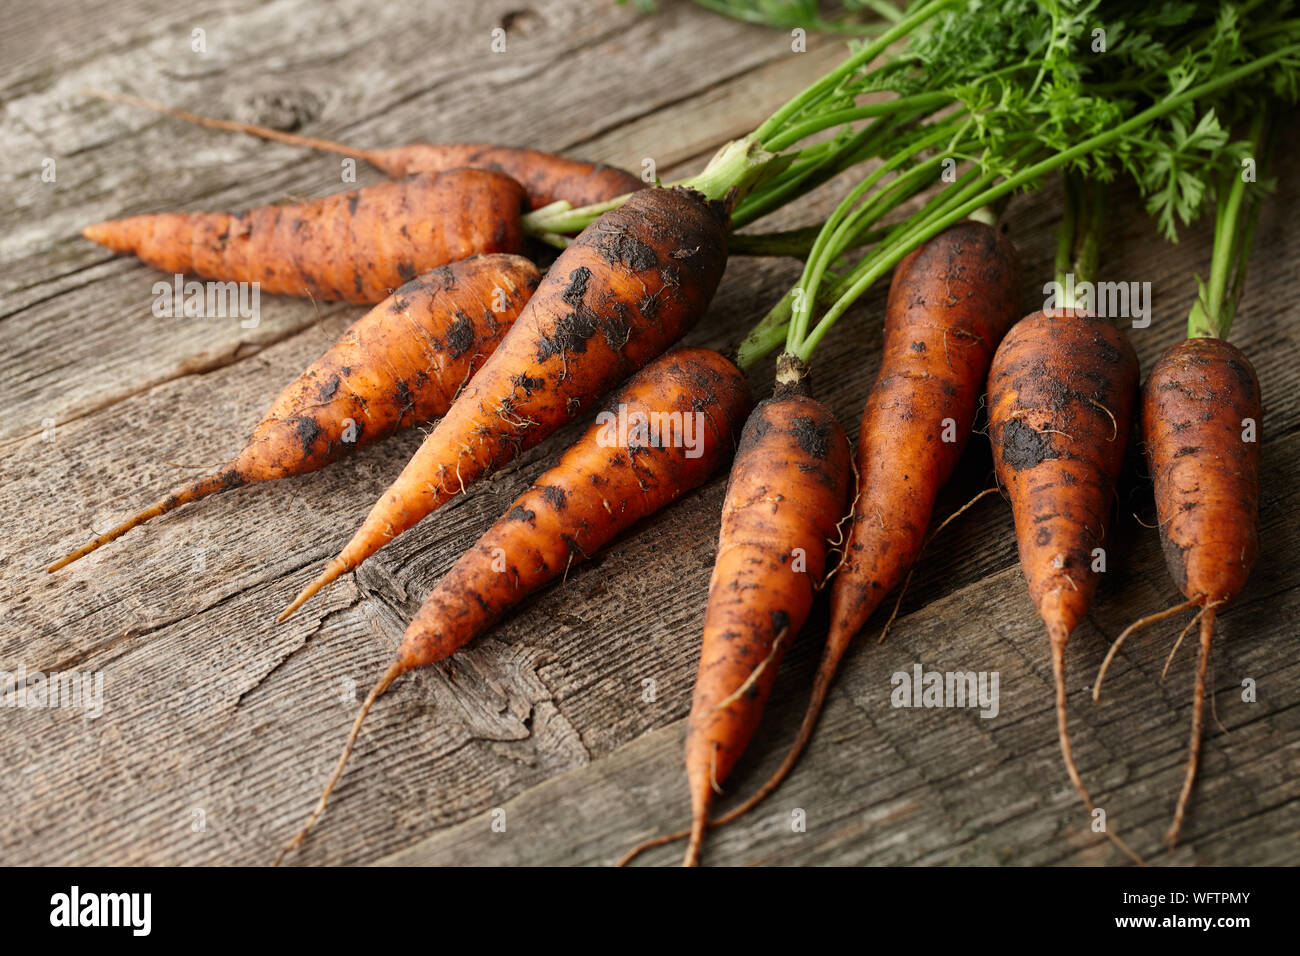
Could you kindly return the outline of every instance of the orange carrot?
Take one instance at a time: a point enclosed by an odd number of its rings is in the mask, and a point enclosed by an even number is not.
[[[1243,440],[1243,427],[1257,430],[1263,413],[1256,371],[1245,354],[1227,342],[1213,337],[1180,341],[1155,362],[1143,390],[1143,435],[1152,470],[1159,527],[1169,570],[1185,596],[1213,605],[1233,599],[1242,590],[1258,553],[1258,440]]]
[[[327,352],[281,392],[243,450],[233,460],[209,476],[194,481],[51,565],[47,570],[56,571],[150,519],[189,502],[242,485],[309,472],[410,425],[439,417],[451,404],[457,392],[506,334],[541,279],[537,270],[527,259],[508,255],[478,256],[442,267],[407,284],[352,325]]]
[[[863,413],[857,451],[859,505],[851,521],[844,562],[836,577],[831,600],[832,620],[827,653],[831,670],[882,599],[900,583],[920,552],[939,489],[946,484],[969,439],[985,379],[996,348],[1018,317],[1020,296],[1014,246],[991,225],[965,220],[904,258],[895,272],[887,305],[884,351],[881,369]]]
[[[700,661],[686,740],[686,766],[692,809],[691,837],[684,862],[696,864],[713,795],[728,776],[756,730],[781,659],[800,630],[825,577],[830,543],[847,508],[851,451],[843,431],[829,410],[795,386],[760,404],[747,422],[728,485],[705,617]]]
[[[1136,622],[1117,638],[1098,676],[1093,695],[1097,696],[1106,668],[1126,636],[1141,625],[1192,607],[1199,608],[1200,642],[1188,760],[1176,810],[1165,840],[1175,846],[1196,777],[1203,731],[1206,678],[1216,610],[1240,594],[1258,554],[1259,429],[1262,418],[1261,394],[1254,368],[1242,352],[1221,338],[1199,337],[1179,342],[1163,353],[1152,368],[1142,392],[1142,431],[1154,486],[1157,516],[1167,567],[1187,602]]]
[[[462,143],[440,144],[417,143],[386,149],[359,149],[344,144],[235,121],[210,118],[125,94],[88,90],[86,94],[103,99],[131,104],[210,128],[241,132],[263,139],[332,152],[364,161],[395,178],[418,173],[439,173],[461,167],[495,170],[507,174],[525,186],[532,209],[563,199],[575,208],[601,203],[641,189],[647,184],[628,172],[601,164],[573,159],[533,149]]]
[[[989,374],[990,433],[998,479],[1011,501],[1021,562],[1032,599],[1048,630],[1055,686],[1059,743],[1070,779],[1091,813],[1096,809],[1074,763],[1068,734],[1064,656],[1068,639],[1085,614],[1099,581],[1094,566],[1101,555],[1129,432],[1138,381],[1138,362],[1126,335],[1107,322],[1079,309],[1058,309],[1033,313],[1015,325],[998,349]],[[1136,862],[1141,859],[1107,827],[1106,835]]]
[[[502,173],[461,168],[441,174],[425,174],[308,201],[258,207],[243,213],[159,213],[103,222],[86,228],[82,235],[116,252],[134,254],[145,263],[169,273],[190,273],[210,279],[257,283],[262,291],[364,304],[376,304],[405,282],[442,265],[482,253],[520,252],[525,242],[520,215],[526,198],[522,186]]]
[[[348,571],[477,480],[544,439],[682,336],[706,309],[725,267],[725,213],[720,204],[705,202],[698,194],[678,189],[651,189],[638,192],[624,205],[599,217],[558,257],[513,328],[376,505],[344,549],[281,615],[281,621],[321,588]]]
[[[725,357],[705,349],[680,349],[659,358],[636,374],[612,399],[605,414],[499,519],[435,586],[408,629],[394,661],[365,700],[348,737],[339,761],[304,829],[284,848],[276,862],[302,841],[323,812],[357,738],[362,722],[377,698],[403,673],[445,658],[490,627],[503,613],[641,520],[702,483],[728,458],[751,402],[744,376]],[[625,420],[630,426],[621,435],[619,422]]]
[[[474,144],[429,144],[419,143],[383,150],[366,151],[365,160],[393,177],[415,172],[436,171],[461,166],[498,170],[518,180],[526,188],[531,208],[536,209],[557,201],[565,201],[575,208],[602,203],[645,188],[647,184],[637,177],[619,168],[565,157],[533,149]]]

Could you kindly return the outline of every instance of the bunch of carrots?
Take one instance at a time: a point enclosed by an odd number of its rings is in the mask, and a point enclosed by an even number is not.
[[[260,284],[268,291],[372,305],[325,354],[284,389],[233,462],[179,489],[49,566],[54,572],[162,513],[235,486],[307,473],[413,424],[434,423],[428,436],[346,545],[284,611],[281,619],[456,496],[602,401],[630,421],[702,422],[699,448],[643,428],[613,439],[599,417],[431,589],[394,658],[365,700],[315,810],[278,859],[300,843],[323,813],[372,705],[403,673],[450,656],[531,594],[734,460],[725,498],[685,752],[692,826],[634,849],[688,837],[686,863],[698,862],[707,829],[740,817],[779,785],[809,741],[839,663],[879,604],[903,587],[930,538],[935,501],[986,407],[998,486],[1010,500],[1029,591],[1049,633],[1060,745],[1069,776],[1089,809],[1093,803],[1073,763],[1067,731],[1065,649],[1097,586],[1090,556],[1103,544],[1134,410],[1139,407],[1166,553],[1185,601],[1138,624],[1196,607],[1202,642],[1189,762],[1168,840],[1175,842],[1195,779],[1206,671],[1215,612],[1242,589],[1257,551],[1258,442],[1241,441],[1243,422],[1261,420],[1259,385],[1246,357],[1225,342],[1242,285],[1261,185],[1243,183],[1232,164],[1264,152],[1264,111],[1242,103],[1291,96],[1300,67],[1300,29],[1284,8],[1260,12],[1258,0],[1130,13],[1120,3],[926,0],[912,6],[747,136],[724,147],[700,174],[675,184],[645,183],[623,171],[526,149],[460,144],[364,149],[186,113],[120,94],[103,94],[198,123],[357,157],[385,171],[392,181],[321,199],[229,213],[160,213],[88,226],[85,237],[169,272]],[[1079,302],[1059,302],[1020,319],[1021,284],[1014,247],[995,225],[1003,202],[1059,172],[1068,186],[1056,272],[1080,283],[1095,277],[1107,182],[1131,174],[1167,236],[1215,203],[1215,256],[1183,342],[1160,358],[1140,395],[1138,361],[1123,332]],[[712,801],[754,735],[781,660],[826,588],[832,622],[806,715],[785,762],[750,799],[711,820]],[[810,385],[813,352],[838,320],[874,284],[891,274],[881,369],[863,412],[856,449]],[[800,278],[729,355],[673,345],[705,316],[730,251],[796,253],[806,261]],[[821,227],[792,234],[731,234],[846,171],[861,177]],[[1092,17],[1121,27],[1114,54],[1083,69],[1070,54],[1085,42]],[[744,374],[778,349],[774,395],[754,405]],[[541,242],[561,249],[545,275],[525,256]],[[1256,116],[1244,138],[1233,140],[1219,117]],[[1214,189],[1186,176],[1186,163],[1215,176]],[[1108,828],[1106,835],[1134,860],[1142,858]]]

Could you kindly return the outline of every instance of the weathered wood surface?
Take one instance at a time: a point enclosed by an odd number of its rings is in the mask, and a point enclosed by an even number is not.
[[[287,0],[235,10],[138,1],[95,12],[67,2],[0,23],[0,389],[0,499],[9,532],[0,539],[0,670],[80,670],[104,674],[104,714],[0,707],[0,858],[9,863],[255,863],[267,861],[313,803],[363,691],[377,676],[426,590],[576,431],[571,428],[420,525],[282,627],[272,616],[344,541],[420,440],[406,434],[306,478],[238,491],[165,517],[52,577],[43,564],[237,449],[270,400],[359,310],[265,297],[259,327],[151,316],[152,271],[79,239],[80,226],[101,218],[161,208],[228,208],[339,189],[339,159],[198,129],[76,96],[87,85],[129,91],[216,113],[282,124],[298,116],[307,131],[367,145],[456,138],[531,144],[636,168],[649,156],[666,176],[695,169],[725,138],[745,130],[842,53],[840,41],[811,37],[807,54],[791,54],[786,37],[670,2],[652,19],[602,1],[421,5],[417,10],[347,1],[319,8]],[[720,477],[581,568],[450,662],[403,680],[375,710],[329,813],[296,862],[607,863],[633,842],[686,819],[681,741],[724,482]],[[1056,753],[1045,644],[1021,583],[1006,505],[988,498],[953,524],[920,569],[886,645],[863,638],[847,662],[810,751],[788,784],[749,820],[710,837],[708,863],[1123,863],[1086,824]],[[1107,643],[1130,619],[1175,600],[1153,533],[1130,518],[1151,508],[1140,492],[1125,496],[1103,594],[1071,648],[1071,702],[1079,764],[1113,822],[1158,863],[1295,863],[1300,820],[1296,520],[1300,467],[1295,310],[1297,185],[1285,176],[1260,225],[1259,248],[1234,337],[1256,362],[1266,398],[1261,561],[1245,594],[1222,618],[1214,671],[1219,715],[1231,734],[1210,725],[1198,792],[1179,851],[1158,848],[1181,774],[1190,706],[1191,651],[1158,681],[1173,633],[1157,626],[1121,652],[1100,706],[1085,693]],[[1109,277],[1152,281],[1156,321],[1131,336],[1145,364],[1178,336],[1209,246],[1202,231],[1173,248],[1154,241],[1130,194],[1118,198],[1104,268]],[[830,336],[818,357],[817,390],[852,431],[877,366],[881,288]],[[890,675],[920,662],[929,670],[998,670],[1002,712],[988,721],[967,710],[891,710]],[[817,617],[789,656],[758,739],[728,792],[748,792],[780,758],[802,704],[825,621]],[[734,261],[695,343],[729,347],[797,273],[791,260]],[[1057,199],[1053,189],[1012,203],[1005,221],[1023,255],[1027,309],[1048,272]],[[952,510],[988,480],[987,446],[975,443],[940,508]],[[839,194],[834,186],[770,222],[773,228],[812,222]],[[489,54],[490,29],[506,24],[508,52]],[[1240,701],[1243,678],[1258,681],[1258,703]],[[190,52],[193,29],[206,30],[207,54]],[[789,828],[793,808],[807,812],[806,833]],[[56,182],[40,179],[43,159],[55,159]],[[505,810],[506,832],[491,829],[495,808]],[[675,847],[646,858],[675,862]]]

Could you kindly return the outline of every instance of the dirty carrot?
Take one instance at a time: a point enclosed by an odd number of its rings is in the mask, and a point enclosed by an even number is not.
[[[460,143],[435,144],[417,143],[382,149],[362,149],[340,143],[241,122],[207,117],[134,96],[96,90],[85,90],[88,96],[137,106],[209,128],[239,132],[267,140],[332,152],[363,161],[396,179],[418,173],[440,173],[463,167],[501,171],[522,184],[527,191],[530,208],[536,209],[561,200],[578,207],[602,203],[645,187],[644,181],[618,168],[526,148]]]
[[[353,568],[438,507],[590,407],[601,396],[664,351],[702,316],[720,280],[726,259],[724,207],[685,190],[646,189],[592,224],[558,257],[514,326],[375,506],[348,544],[281,614],[281,621],[321,588]]]
[[[403,673],[445,658],[480,634],[525,597],[555,579],[639,521],[705,481],[732,453],[736,436],[752,404],[744,376],[726,358],[705,348],[675,350],[650,363],[627,382],[583,436],[465,553],[433,589],[408,628],[394,661],[367,697],[349,735],[339,761],[306,825],[281,853],[276,862],[298,845],[322,814],[373,702]]]
[[[685,863],[696,864],[711,802],[754,735],[782,657],[801,629],[826,575],[830,546],[847,506],[851,454],[846,436],[830,411],[807,393],[807,378],[796,374],[796,381],[778,386],[776,393],[757,407],[745,426],[727,489],[704,623],[701,654],[686,738],[686,767],[693,818]]]
[[[444,414],[458,391],[506,334],[541,279],[536,267],[526,259],[508,254],[472,257],[437,269],[406,284],[351,326],[334,345],[280,393],[242,451],[223,468],[186,485],[48,567],[55,572],[148,520],[190,502],[240,486],[310,472],[412,424],[428,421]]]
[[[1208,283],[1202,283],[1188,319],[1188,338],[1170,347],[1156,360],[1143,387],[1141,401],[1142,434],[1153,484],[1159,532],[1168,570],[1186,601],[1137,621],[1118,636],[1097,677],[1093,695],[1096,700],[1107,667],[1125,638],[1139,627],[1194,607],[1198,609],[1184,633],[1199,621],[1200,647],[1195,677],[1188,759],[1173,818],[1165,837],[1170,847],[1176,845],[1195,781],[1203,733],[1206,681],[1216,613],[1242,591],[1259,552],[1258,523],[1260,440],[1263,410],[1258,377],[1248,357],[1226,340],[1243,286],[1262,196],[1240,173],[1234,156],[1217,189],[1213,252]],[[1264,162],[1266,107],[1256,111],[1247,139],[1250,154]]]
[[[993,353],[1020,312],[1015,250],[1009,240],[990,225],[968,220],[953,226],[906,257],[896,269],[888,296],[881,368],[862,414],[857,449],[857,505],[849,524],[845,555],[831,590],[831,628],[815,682],[814,701],[818,707],[842,655],[884,597],[900,584],[921,550],[939,489],[947,482],[968,441]],[[816,707],[811,705],[808,720],[816,721]]]
[[[261,291],[364,304],[377,304],[402,284],[437,267],[477,254],[522,251],[524,240],[520,215],[526,201],[523,187],[503,173],[460,168],[441,174],[424,174],[312,200],[259,207],[240,213],[159,213],[107,221],[85,228],[83,236],[116,252],[132,254],[151,266],[172,274],[189,273],[213,280],[257,283]]]
[[[1161,540],[1169,572],[1188,602],[1200,608],[1200,651],[1196,673],[1192,726],[1187,767],[1174,818],[1165,839],[1175,845],[1194,781],[1201,743],[1207,667],[1216,611],[1241,592],[1258,554],[1259,429],[1262,418],[1261,393],[1253,366],[1241,351],[1219,338],[1192,338],[1172,346],[1154,364],[1142,393],[1142,426],[1153,483]]]
[[[1048,632],[1054,686],[1058,741],[1069,777],[1091,815],[1097,810],[1074,762],[1068,728],[1065,653],[1069,639],[1088,610],[1105,563],[1106,532],[1125,455],[1137,392],[1138,361],[1126,334],[1088,310],[1108,205],[1106,183],[1086,180],[1078,170],[1067,170],[1063,177],[1065,203],[1058,237],[1054,281],[1043,290],[1050,294],[1044,308],[1014,325],[995,354],[988,381],[989,431],[997,479],[1011,505],[1020,560],[1031,598]],[[1108,817],[1101,825],[1106,837],[1133,861],[1144,866],[1144,860],[1119,837]]]
[[[1105,532],[1112,512],[1116,483],[1123,461],[1137,389],[1139,364],[1126,336],[1107,321],[1070,307],[1039,311],[1018,322],[1006,336],[994,357],[988,382],[989,424],[996,475],[1011,503],[1020,558],[1031,597],[1048,631],[1055,688],[1058,738],[1068,775],[1090,812],[1096,809],[1073,760],[1067,725],[1065,651],[1069,639],[1087,611],[1098,582],[1097,561],[1104,556]],[[1106,835],[1130,857],[1142,862],[1107,826]]]

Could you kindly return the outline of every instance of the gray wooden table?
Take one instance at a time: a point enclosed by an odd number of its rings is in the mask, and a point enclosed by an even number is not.
[[[411,432],[302,479],[246,488],[164,517],[55,576],[42,565],[236,451],[272,397],[359,313],[358,308],[265,297],[259,323],[154,318],[151,270],[80,239],[81,226],[105,218],[161,209],[228,209],[339,190],[339,158],[200,129],[77,95],[98,86],[366,145],[464,139],[533,145],[638,169],[650,157],[666,178],[691,170],[842,56],[843,41],[814,36],[798,55],[786,36],[667,1],[653,18],[601,0],[392,5],[359,2],[192,5],[140,0],[99,8],[60,0],[11,10],[0,30],[0,494],[0,668],[102,674],[103,712],[0,707],[0,861],[8,863],[263,864],[305,818],[354,714],[353,692],[377,678],[427,589],[576,432],[572,427],[424,522],[281,627],[272,617],[348,536],[421,439]],[[402,680],[374,712],[328,814],[294,863],[610,863],[631,843],[684,822],[688,809],[680,755],[724,480],[721,476],[613,546],[447,663]],[[706,863],[1082,864],[1126,862],[1091,830],[1061,767],[1054,731],[1046,643],[1022,584],[1006,503],[987,497],[952,525],[921,565],[887,644],[863,636],[841,673],[813,744],[789,783],[748,819],[709,837]],[[1097,706],[1085,691],[1108,643],[1128,621],[1176,600],[1139,490],[1122,495],[1109,572],[1090,618],[1071,645],[1071,704],[1078,764],[1112,823],[1156,863],[1296,863],[1300,830],[1300,648],[1298,328],[1295,312],[1300,194],[1287,175],[1266,210],[1234,338],[1255,360],[1264,391],[1262,555],[1246,592],[1221,618],[1212,677],[1221,729],[1211,721],[1196,798],[1177,852],[1159,845],[1181,777],[1190,709],[1192,651],[1158,678],[1176,628],[1158,625],[1126,645]],[[1153,283],[1153,324],[1130,334],[1145,365],[1176,338],[1210,253],[1204,229],[1174,247],[1156,241],[1132,193],[1118,194],[1104,254],[1106,276]],[[819,352],[815,387],[853,433],[877,366],[883,287],[840,324]],[[826,621],[819,610],[786,661],[753,750],[728,786],[728,800],[751,790],[779,760],[797,723]],[[729,348],[798,274],[796,261],[735,259],[692,343]],[[891,674],[925,669],[998,671],[1001,712],[988,720],[967,709],[893,710]],[[1004,220],[1023,257],[1026,311],[1042,299],[1060,196],[1053,188],[1012,203]],[[977,441],[939,505],[946,514],[990,480],[987,446]],[[844,190],[835,184],[764,224],[765,229],[814,223]],[[507,52],[490,53],[492,28],[506,28]],[[645,861],[675,863],[679,848],[662,848]],[[1258,685],[1256,702],[1241,700],[1247,677]],[[772,380],[763,370],[751,382],[761,396]]]

